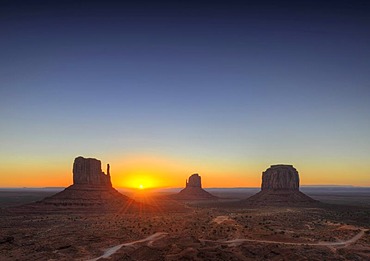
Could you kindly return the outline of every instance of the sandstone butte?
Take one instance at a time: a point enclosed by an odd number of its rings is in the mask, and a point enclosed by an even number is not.
[[[191,175],[187,181],[186,179],[186,184],[185,188],[178,193],[174,195],[171,196],[172,198],[180,200],[215,200],[218,198],[206,191],[202,188],[201,177],[197,173]]]
[[[85,209],[114,209],[121,208],[136,207],[136,202],[130,198],[121,194],[117,190],[112,187],[110,172],[110,166],[108,163],[106,173],[102,171],[101,165],[101,161],[93,158],[86,158],[79,156],[74,160],[73,167],[73,184],[62,191],[37,203],[38,206],[46,206],[63,207]],[[262,180],[261,191],[254,195],[242,201],[247,205],[264,205],[313,203],[318,202],[299,191],[299,175],[296,169],[291,165],[286,165],[280,164],[272,166],[262,173]],[[171,199],[180,200],[217,200],[218,198],[203,189],[200,175],[196,173],[190,176],[186,182],[186,186],[178,193],[170,196]]]
[[[306,195],[299,190],[299,175],[297,170],[291,165],[277,164],[279,165],[271,165],[267,170],[262,173],[262,180],[261,191],[243,201],[246,203],[256,205],[292,204],[311,203],[317,203],[317,201]]]
[[[110,174],[110,167],[107,163],[107,173],[104,173],[101,168],[101,161],[94,158],[85,158],[80,156],[75,159],[73,165],[73,184],[62,191],[50,197],[46,198],[38,203],[39,205],[62,206],[80,208],[111,208],[122,207],[128,204],[132,204],[133,200],[128,197],[123,195],[116,190],[112,186]]]

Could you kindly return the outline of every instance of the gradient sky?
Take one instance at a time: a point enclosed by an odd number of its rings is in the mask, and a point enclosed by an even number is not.
[[[370,5],[361,1],[147,1],[126,4],[108,1],[1,1],[0,9],[0,187],[35,186],[69,186],[72,181],[72,163],[76,156],[94,157],[111,164],[112,181],[116,187],[137,187],[141,182],[147,187],[182,187],[187,177],[196,172],[203,176],[203,187],[227,187],[260,186],[262,172],[272,164],[282,163],[293,164],[300,173],[301,184],[341,184],[370,186]]]

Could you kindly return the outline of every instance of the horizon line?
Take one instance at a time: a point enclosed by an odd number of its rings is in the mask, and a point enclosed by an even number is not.
[[[70,186],[17,186],[1,187],[0,185],[0,189],[64,189],[68,187]],[[353,185],[345,184],[347,185],[326,184],[318,184],[316,185],[302,185],[299,187],[344,187],[365,188],[370,188],[370,185],[361,186],[357,185]],[[245,186],[237,187],[239,186],[231,187],[216,187],[212,186],[214,187],[201,187],[204,189],[243,189],[248,188],[259,189],[262,187],[260,186]],[[182,189],[185,187],[149,187],[147,188],[143,188],[147,190],[164,189]],[[113,188],[120,189],[129,189],[134,190],[139,188],[134,187],[130,187],[112,186]]]

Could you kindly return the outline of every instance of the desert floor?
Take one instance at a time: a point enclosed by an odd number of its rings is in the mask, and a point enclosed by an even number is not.
[[[370,260],[370,207],[323,204],[312,206],[248,207],[222,202],[216,203],[198,202],[192,203],[167,201],[152,195],[140,195],[136,199],[156,207],[147,212],[144,205],[137,211],[126,212],[124,208],[108,212],[76,209],[67,211],[35,210],[8,207],[0,209],[0,260],[179,260],[342,260]]]

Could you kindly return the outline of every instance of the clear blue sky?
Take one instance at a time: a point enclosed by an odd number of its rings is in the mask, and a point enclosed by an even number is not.
[[[30,172],[35,179],[44,178],[37,173],[60,171],[60,175],[70,175],[70,168],[74,157],[81,155],[100,158],[115,163],[133,155],[143,155],[181,162],[178,174],[200,171],[210,179],[215,172],[220,179],[233,175],[243,178],[239,185],[251,185],[248,180],[260,179],[259,174],[272,163],[293,163],[308,183],[370,185],[370,7],[360,1],[228,1],[139,2],[135,4],[123,4],[107,1],[3,1],[0,8],[0,186],[27,185],[21,182]],[[1,175],[15,172],[13,180],[1,183]],[[123,175],[128,175],[123,165],[118,171]]]

